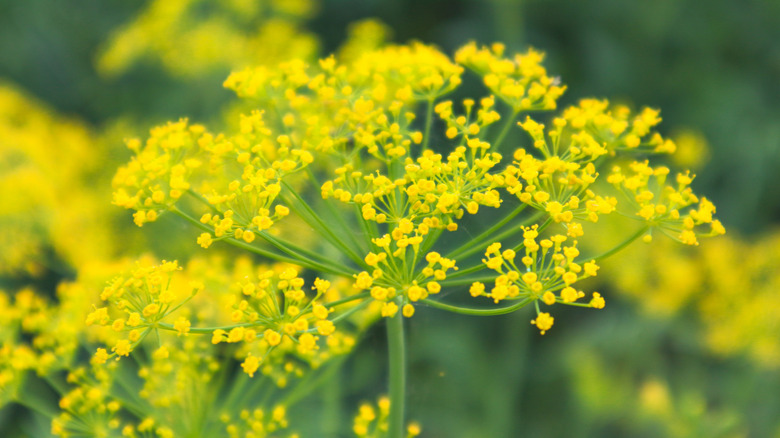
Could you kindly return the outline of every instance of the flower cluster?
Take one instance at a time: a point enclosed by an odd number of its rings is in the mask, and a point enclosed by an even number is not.
[[[48,303],[28,288],[16,293],[12,301],[4,291],[0,290],[0,316],[3,320],[5,330],[1,333],[0,342],[0,403],[7,403],[13,398],[22,382],[21,378],[27,370],[36,370],[43,373],[54,358],[36,351],[35,344],[31,345],[22,341],[23,336],[37,332],[45,325],[46,319],[50,314]]]
[[[112,309],[116,310],[119,315],[113,315],[108,306],[97,308],[86,316],[86,326],[94,325],[107,326],[117,335],[117,339],[111,348],[112,354],[103,348],[98,348],[94,358],[94,363],[103,363],[111,357],[128,356],[135,347],[168,316],[173,313],[188,301],[204,286],[194,283],[187,288],[171,287],[172,283],[177,287],[179,282],[172,282],[173,273],[181,269],[176,261],[164,262],[160,265],[152,266],[139,266],[128,276],[117,277],[102,292],[100,298],[110,303]],[[173,326],[180,334],[186,334],[189,330],[189,322],[180,318]]]
[[[360,437],[404,434],[402,369],[404,320],[429,307],[473,315],[495,315],[535,307],[532,323],[544,335],[555,322],[547,307],[559,304],[602,309],[606,300],[596,291],[586,295],[582,281],[597,275],[603,259],[656,229],[688,245],[724,232],[711,201],[692,193],[692,173],[683,171],[667,184],[670,169],[653,163],[654,155],[674,153],[675,143],[654,131],[661,119],[657,110],[645,108],[635,112],[604,100],[586,99],[548,118],[538,112],[556,109],[565,87],[542,66],[544,55],[533,49],[509,56],[501,43],[484,48],[470,42],[452,57],[432,46],[419,43],[384,45],[382,28],[365,22],[354,35],[374,35],[316,62],[304,46],[231,74],[223,84],[242,100],[229,111],[226,125],[215,130],[183,118],[152,129],[147,139],[126,140],[132,156],[113,176],[113,204],[133,211],[133,222],[150,234],[166,227],[153,223],[164,214],[175,215],[199,231],[186,237],[194,253],[185,255],[172,239],[154,250],[174,253],[181,262],[111,262],[110,254],[124,251],[111,244],[86,255],[100,238],[77,249],[73,232],[78,214],[45,220],[47,208],[56,211],[68,190],[79,191],[89,172],[96,172],[101,160],[79,162],[89,149],[81,128],[63,124],[46,139],[50,144],[62,137],[63,156],[46,156],[40,146],[23,140],[45,116],[39,114],[21,130],[0,119],[0,133],[18,143],[0,151],[0,187],[20,210],[0,209],[0,221],[15,225],[0,238],[18,243],[0,250],[0,273],[41,275],[44,265],[25,265],[25,259],[47,253],[42,235],[56,236],[55,255],[72,264],[84,259],[73,279],[61,283],[54,300],[25,285],[0,294],[0,315],[7,323],[0,335],[0,403],[22,399],[24,377],[34,371],[62,395],[51,433],[61,436],[275,436],[288,432],[288,409],[332,373],[372,324],[385,317],[391,358],[391,397],[360,408],[352,430]],[[169,53],[173,40],[201,41],[205,32],[199,25],[184,31],[201,1],[152,2],[144,18],[127,29],[102,61],[104,69],[122,70],[123,60],[151,48],[166,64],[190,56],[195,65],[211,52],[205,44],[200,54]],[[584,244],[613,212],[627,213],[643,228],[597,257]],[[172,14],[179,18],[163,35],[178,36],[157,45],[130,37]],[[211,7],[252,18],[260,13],[249,1]],[[286,10],[301,19],[309,2],[272,2],[271,11]],[[75,200],[81,209],[110,222],[88,198]],[[701,313],[721,316],[724,306],[707,301]],[[54,173],[61,184],[35,184],[39,174]],[[485,86],[479,92],[461,85],[470,74]],[[479,303],[476,307],[447,303],[456,294]],[[88,365],[76,353],[81,346],[96,351]],[[777,349],[765,339],[760,354],[773,358]],[[713,342],[726,348],[732,340],[718,331]],[[19,220],[38,205],[46,207],[32,220]],[[260,38],[225,46],[255,48]],[[232,40],[229,34],[216,32],[213,43]],[[421,428],[410,424],[406,435],[417,436]],[[229,245],[246,252],[242,258],[229,251]],[[245,59],[226,52],[221,61]]]
[[[352,429],[356,437],[361,438],[379,438],[387,436],[388,426],[388,417],[390,409],[390,400],[385,396],[381,396],[375,405],[368,403],[364,403],[360,405],[358,412],[354,419]],[[422,429],[418,424],[413,422],[407,425],[406,438],[412,438],[421,434]]]
[[[178,343],[148,351],[148,360],[141,360],[136,378],[118,363],[112,362],[109,368],[100,367],[89,370],[82,368],[73,371],[67,376],[68,383],[74,387],[59,402],[61,413],[52,421],[52,433],[57,436],[113,436],[170,438],[181,435],[267,436],[272,433],[277,434],[288,427],[285,408],[279,404],[268,409],[262,405],[252,409],[233,399],[225,399],[217,408],[213,403],[225,388],[236,394],[246,394],[258,389],[273,390],[276,386],[268,379],[262,379],[251,388],[246,388],[244,382],[236,381],[226,385],[219,378],[226,372],[218,364],[213,346],[206,341],[187,338]],[[129,397],[125,389],[138,382],[139,377],[143,383],[142,388]],[[198,421],[186,420],[199,417]]]
[[[249,350],[242,364],[243,369],[251,378],[258,369],[266,357],[276,349],[287,352],[293,352],[301,356],[313,356],[319,348],[318,341],[320,337],[327,339],[337,330],[329,318],[330,310],[317,301],[331,288],[330,281],[317,279],[314,288],[317,294],[313,297],[308,297],[303,289],[304,281],[293,268],[288,268],[277,275],[272,271],[263,272],[257,282],[247,279],[240,284],[242,299],[234,304],[231,318],[235,326],[229,329],[217,329],[212,332],[212,344],[244,342]]]
[[[415,247],[412,264],[407,264],[408,259],[405,252],[406,244],[397,242],[403,239],[412,240],[406,238],[401,230],[397,235],[402,236],[397,239],[391,239],[389,234],[374,240],[374,244],[383,251],[378,253],[370,252],[365,258],[366,264],[374,268],[371,274],[366,271],[361,272],[355,276],[354,288],[358,290],[369,290],[372,298],[383,303],[381,311],[382,316],[389,317],[394,317],[400,307],[405,317],[411,317],[415,311],[413,303],[426,299],[431,294],[437,294],[442,290],[439,282],[446,279],[448,270],[452,269],[457,270],[454,260],[442,257],[438,252],[430,252],[424,256],[425,266],[416,273],[413,268],[417,263],[417,251]],[[410,265],[416,275],[413,280],[409,281]],[[420,242],[412,242],[413,246],[418,247]],[[407,227],[411,227],[411,223],[407,222]],[[405,278],[403,282],[398,281]]]
[[[630,108],[620,105],[612,106],[607,100],[583,99],[578,106],[567,108],[563,113],[563,117],[573,129],[579,130],[588,133],[588,137],[597,140],[612,153],[619,151],[645,152],[669,154],[676,152],[676,144],[670,139],[665,139],[658,133],[650,130],[661,122],[659,110],[644,108],[637,114],[632,116]]]
[[[114,204],[129,209],[135,209],[134,220],[137,226],[141,226],[145,223],[154,221],[177,201],[190,187],[189,177],[193,169],[200,167],[203,162],[191,157],[191,152],[205,132],[205,128],[200,125],[189,125],[187,118],[153,129],[150,137],[142,147],[139,140],[135,139],[128,140],[127,146],[136,153],[133,161],[118,171],[114,178]]]
[[[565,90],[565,86],[560,85],[559,80],[548,76],[546,70],[541,64],[544,57],[542,53],[532,49],[523,54],[516,54],[512,59],[504,57],[505,45],[498,43],[494,44],[490,47],[479,47],[472,42],[458,50],[455,56],[456,61],[474,70],[479,74],[490,91],[510,106],[515,114],[521,111],[548,109],[555,109],[557,100]]]
[[[469,143],[470,138],[479,138],[478,134],[494,123],[500,120],[501,116],[499,112],[494,109],[496,99],[492,96],[480,99],[480,108],[473,114],[475,103],[475,99],[463,99],[462,104],[466,114],[456,115],[453,110],[453,102],[448,100],[438,103],[433,109],[439,117],[444,120],[447,126],[445,133],[446,137],[452,139],[458,136],[463,136],[464,143],[469,145],[471,149],[484,149],[489,148],[490,144],[483,142],[473,143]]]
[[[508,218],[495,226],[503,237],[523,232],[524,243],[501,253],[495,245],[488,247],[486,264],[472,266],[450,277],[462,285],[484,266],[495,273],[493,290],[486,291],[483,281],[469,282],[473,296],[488,296],[496,303],[504,299],[573,303],[584,295],[571,285],[580,278],[595,275],[596,263],[575,261],[576,239],[586,234],[585,225],[622,208],[617,195],[626,195],[629,204],[638,204],[639,216],[649,222],[648,229],[679,230],[674,237],[688,243],[696,242],[694,227],[711,223],[710,235],[722,233],[722,226],[712,216],[715,207],[703,198],[698,209],[679,212],[699,199],[690,191],[688,174],[681,174],[675,194],[664,188],[654,201],[646,171],[632,164],[633,176],[615,169],[606,180],[619,190],[613,193],[601,181],[599,169],[611,162],[619,169],[623,155],[674,153],[674,143],[651,130],[661,121],[657,110],[645,108],[634,114],[624,106],[611,106],[607,100],[585,99],[553,118],[550,128],[529,116],[517,123],[520,111],[554,109],[565,88],[540,65],[544,55],[534,50],[508,58],[500,44],[488,48],[470,44],[458,51],[454,62],[434,48],[417,43],[406,46],[386,46],[343,60],[331,56],[312,66],[299,59],[281,63],[275,68],[262,66],[233,73],[224,83],[240,96],[274,112],[254,110],[240,117],[237,132],[223,134],[198,133],[201,137],[176,156],[188,158],[195,183],[188,188],[201,212],[189,214],[181,202],[167,206],[205,230],[197,240],[204,248],[221,239],[263,255],[354,280],[353,290],[382,303],[381,315],[392,318],[400,309],[407,318],[414,313],[414,303],[426,302],[448,282],[447,271],[456,269],[456,259],[431,250],[443,234],[457,232],[466,215],[484,217],[486,206],[501,211],[506,192],[516,198],[509,219],[529,207],[550,219],[540,224],[532,214],[507,230]],[[481,77],[490,94],[479,99],[465,98],[456,109],[452,100],[439,100],[459,86],[467,67]],[[508,129],[517,124],[530,136],[532,148],[515,147],[510,164],[499,151]],[[301,220],[322,237],[312,248],[290,231],[292,224],[279,219],[292,215]],[[432,146],[434,113],[444,122],[443,136],[450,151],[441,154]],[[154,132],[148,146],[135,153],[168,162],[172,154],[159,148]],[[466,257],[490,242],[488,235],[451,251]],[[536,324],[543,332],[553,324],[549,313],[537,311]],[[142,193],[154,194],[156,178],[130,178],[143,183]],[[550,225],[565,231],[536,242],[536,236]],[[338,265],[321,253],[340,253],[349,266]],[[247,356],[246,368],[251,372],[259,367],[259,357]],[[504,117],[496,106],[497,99],[510,106],[513,112]],[[520,269],[509,256],[515,251],[525,251]],[[117,197],[125,200],[123,180],[117,177]],[[418,106],[426,109],[421,129],[417,129]],[[239,339],[239,327],[232,336],[225,330],[217,339]],[[603,308],[603,299],[596,292],[590,306]],[[490,130],[497,122],[505,123],[497,136]],[[123,177],[141,157],[117,174]],[[149,215],[136,201],[137,214]]]
[[[629,202],[635,209],[637,216],[646,222],[651,229],[656,229],[685,244],[698,246],[697,236],[714,236],[724,234],[725,230],[720,221],[714,218],[715,206],[703,196],[700,200],[689,187],[694,177],[689,172],[676,174],[675,185],[667,184],[667,177],[671,170],[666,166],[651,167],[647,161],[642,162],[634,161],[625,169],[619,166],[614,167],[608,181],[626,194]],[[698,202],[698,210],[691,207]]]
[[[94,295],[82,284],[75,282],[63,282],[58,285],[54,299],[45,298],[41,293],[29,287],[22,288],[11,295],[0,289],[0,316],[4,320],[3,329],[0,333],[0,406],[23,396],[24,391],[20,389],[28,374],[33,373],[39,376],[50,376],[71,368],[76,360],[81,347],[79,338],[84,332],[83,316],[91,304]],[[90,275],[86,268],[82,273]]]
[[[484,296],[490,298],[496,303],[505,300],[524,300],[531,303],[540,300],[549,306],[558,303],[591,307],[600,309],[605,306],[605,301],[598,292],[594,292],[590,301],[586,305],[576,302],[586,294],[573,286],[577,281],[596,275],[599,267],[593,260],[578,264],[577,259],[580,253],[577,247],[577,241],[572,241],[570,246],[563,246],[568,237],[559,234],[553,235],[548,239],[539,240],[538,226],[523,228],[523,243],[516,249],[501,250],[502,245],[497,242],[490,245],[485,252],[486,257],[483,261],[486,266],[499,274],[494,281],[494,287],[488,291],[482,282],[476,282],[471,285],[469,292],[473,297]],[[554,319],[548,312],[540,312],[537,302],[537,317],[533,322],[543,334],[552,327]],[[519,265],[515,261],[521,248],[525,255],[521,257]]]

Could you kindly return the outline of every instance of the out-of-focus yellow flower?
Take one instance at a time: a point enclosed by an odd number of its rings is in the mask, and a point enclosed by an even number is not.
[[[677,165],[683,168],[697,169],[703,166],[709,159],[710,152],[708,142],[702,133],[692,129],[684,129],[673,134],[674,141],[677,146],[677,150],[671,157],[673,162]]]
[[[105,208],[102,188],[94,185],[106,176],[98,143],[93,133],[82,123],[53,114],[50,110],[10,85],[0,82],[0,191],[2,198],[0,205],[0,276],[30,275],[35,276],[63,262],[70,267],[106,257],[116,249],[108,229],[113,212]]]
[[[302,22],[317,8],[314,0],[275,0],[255,1],[235,0],[220,2],[200,0],[153,0],[143,9],[134,20],[120,28],[112,37],[97,60],[98,71],[110,77],[121,74],[140,61],[147,59],[158,61],[173,75],[184,77],[196,76],[215,71],[226,71],[260,63],[270,64],[293,58],[310,59],[317,52],[317,39],[302,27]]]

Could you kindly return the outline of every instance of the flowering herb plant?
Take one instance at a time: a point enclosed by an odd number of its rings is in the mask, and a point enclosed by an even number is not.
[[[418,434],[415,423],[404,432],[405,345],[403,320],[426,308],[472,315],[498,315],[533,307],[532,323],[542,335],[553,327],[555,306],[562,304],[600,309],[606,304],[600,293],[580,290],[579,281],[598,275],[599,262],[637,239],[663,234],[686,245],[697,245],[700,237],[725,233],[711,202],[691,191],[692,173],[674,173],[660,162],[676,145],[653,130],[661,120],[658,111],[646,107],[636,112],[604,100],[586,99],[549,117],[566,88],[542,66],[543,54],[534,50],[508,56],[500,43],[485,48],[471,42],[457,51],[453,59],[431,46],[414,43],[376,49],[344,60],[331,55],[312,65],[296,60],[234,72],[223,84],[237,94],[245,111],[222,133],[184,119],[154,128],[147,140],[130,139],[127,143],[135,156],[114,175],[114,204],[134,211],[134,223],[143,227],[165,215],[175,215],[201,231],[193,245],[225,252],[227,245],[275,264],[250,268],[230,286],[216,283],[213,288],[231,288],[230,294],[207,287],[202,281],[182,282],[186,276],[199,276],[173,262],[141,267],[112,281],[102,294],[103,304],[87,316],[87,324],[109,327],[93,359],[94,365],[114,363],[166,331],[182,339],[198,334],[209,334],[211,347],[200,341],[184,341],[182,351],[234,344],[233,354],[248,377],[273,376],[277,387],[283,387],[347,353],[363,329],[381,319],[386,320],[389,351],[389,398],[380,402],[380,416],[369,406],[362,408],[353,429],[359,436]],[[583,255],[578,245],[592,223],[609,214],[621,214],[636,220],[636,231],[613,248],[599,255]],[[292,400],[281,400],[271,417],[240,418],[273,430],[285,427],[284,411]],[[512,129],[525,131],[525,140],[517,145],[505,140]],[[155,364],[170,354],[161,340],[152,358]],[[465,78],[481,81],[482,90],[461,89]],[[458,295],[472,296],[473,305],[454,304]],[[229,430],[239,430],[234,418],[225,418]],[[213,373],[208,355],[196,356]]]

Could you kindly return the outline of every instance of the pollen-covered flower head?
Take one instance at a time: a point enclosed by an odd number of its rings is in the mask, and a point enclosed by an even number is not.
[[[570,237],[578,237],[582,235],[582,226],[579,221],[597,222],[600,215],[605,215],[614,211],[617,201],[614,197],[597,194],[591,187],[599,175],[593,163],[585,161],[584,163],[566,156],[562,159],[557,154],[541,160],[522,149],[517,149],[514,154],[515,162],[507,167],[502,175],[506,190],[517,197],[520,201],[548,214],[552,221],[566,225]]]
[[[142,145],[139,139],[127,139],[127,145],[135,154],[131,162],[119,169],[113,180],[114,192],[113,204],[136,211],[134,221],[139,226],[156,220],[161,214],[169,209],[191,186],[189,179],[193,170],[201,166],[202,162],[196,157],[198,150],[198,142],[205,133],[205,128],[201,125],[190,125],[187,119],[182,119],[177,122],[157,127],[151,130],[149,139]]]
[[[559,234],[540,239],[537,226],[523,228],[523,243],[516,248],[503,249],[501,244],[497,242],[488,246],[483,263],[490,269],[499,274],[495,279],[492,288],[488,289],[486,285],[478,281],[471,285],[469,292],[474,297],[485,296],[497,303],[505,300],[522,301],[536,304],[538,316],[535,323],[543,333],[551,327],[553,319],[548,313],[540,313],[537,300],[549,305],[560,303],[588,307],[603,308],[605,304],[599,293],[594,292],[591,300],[587,303],[577,303],[586,293],[575,288],[575,283],[583,279],[597,275],[599,267],[593,260],[582,263],[579,258],[580,253],[576,241]]]
[[[284,266],[277,270],[262,271],[256,279],[246,278],[235,286],[239,292],[233,302],[231,316],[232,328],[217,329],[212,332],[212,344],[227,343],[241,343],[245,356],[242,367],[251,376],[263,366],[266,374],[274,372],[270,364],[285,363],[286,357],[291,355],[309,363],[313,366],[336,354],[342,354],[350,349],[354,341],[347,332],[337,333],[330,310],[320,302],[321,298],[330,292],[331,282],[317,278],[310,293],[305,286],[304,279],[298,275],[298,270],[291,266]]]
[[[176,261],[169,262],[165,261],[158,265],[152,265],[140,261],[135,269],[124,275],[116,277],[105,287],[100,295],[100,299],[107,302],[107,306],[94,308],[86,317],[85,322],[87,326],[95,325],[111,328],[102,332],[101,338],[106,342],[113,343],[111,356],[103,348],[99,348],[93,360],[97,363],[103,363],[110,357],[116,357],[128,356],[144,339],[160,323],[189,301],[194,295],[202,289],[203,285],[197,282],[184,284],[179,280],[174,280],[174,276],[181,268]],[[183,334],[188,331],[188,326],[181,321],[176,321],[178,330]]]
[[[382,317],[394,317],[399,310],[406,317],[412,317],[415,311],[414,307],[416,303],[440,292],[442,287],[439,282],[446,279],[448,271],[458,269],[455,265],[455,260],[443,257],[438,252],[428,252],[423,259],[419,251],[420,242],[412,243],[414,248],[407,252],[408,239],[404,234],[398,233],[399,238],[392,238],[388,235],[373,241],[379,249],[378,253],[370,252],[365,259],[366,264],[373,268],[373,272],[363,271],[356,275],[353,287],[357,290],[368,290],[372,299],[382,303],[381,313]],[[417,266],[409,263],[410,258],[413,263],[419,261]],[[401,268],[406,272],[399,275]],[[410,221],[407,226],[411,228]],[[412,277],[411,281],[405,279]]]
[[[706,198],[695,195],[690,186],[694,176],[688,172],[676,174],[673,182],[668,182],[670,169],[664,166],[651,167],[648,161],[635,161],[626,166],[615,166],[607,180],[624,194],[629,204],[635,208],[635,217],[646,222],[651,230],[658,230],[683,243],[690,245],[698,245],[697,236],[713,236],[725,233],[725,229],[718,219],[714,219],[715,205]]]
[[[545,109],[555,109],[557,100],[563,93],[566,87],[561,85],[558,79],[548,76],[545,68],[541,64],[545,54],[530,48],[526,53],[517,53],[512,58],[505,55],[505,46],[499,42],[489,47],[479,47],[472,42],[459,49],[455,56],[456,61],[472,69],[479,74],[490,91],[510,106],[515,113],[521,111]]]
[[[589,99],[582,99],[578,105],[567,108],[563,113],[563,118],[572,129],[579,131],[581,136],[596,140],[611,153],[619,151],[648,152],[670,154],[675,152],[676,146],[672,140],[664,138],[658,133],[651,130],[662,121],[658,110],[645,107],[637,114],[633,114],[627,106],[611,106],[607,100]]]

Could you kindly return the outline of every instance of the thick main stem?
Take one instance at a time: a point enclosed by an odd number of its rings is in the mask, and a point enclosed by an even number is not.
[[[387,327],[389,358],[389,387],[390,409],[388,420],[388,438],[403,438],[404,429],[405,394],[406,384],[406,357],[403,321],[404,318],[400,311],[392,318],[387,318]]]

